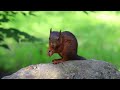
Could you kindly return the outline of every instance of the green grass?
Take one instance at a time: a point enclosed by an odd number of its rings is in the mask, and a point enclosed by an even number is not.
[[[48,63],[48,62],[50,63],[53,58],[57,58],[56,56],[58,55],[55,55],[52,57],[51,58],[47,56],[47,46],[44,44],[38,43],[40,42],[33,43],[27,42],[23,42],[25,43],[22,43],[14,45],[11,50],[6,50],[2,48],[0,48],[0,61],[1,65],[0,63],[0,68],[4,70],[4,69],[7,70],[16,70],[29,65],[33,64],[44,63]]]
[[[56,54],[51,57],[47,56],[48,41],[49,33],[49,29],[52,28],[58,31],[61,29],[63,31],[67,30],[72,32],[76,37],[78,41],[79,45],[78,50],[79,55],[84,56],[89,59],[93,59],[102,60],[109,62],[116,66],[120,69],[120,60],[119,62],[120,56],[120,37],[119,39],[120,33],[120,25],[119,27],[120,19],[120,14],[116,14],[115,12],[101,12],[91,13],[88,15],[82,12],[57,12],[59,11],[53,12],[42,11],[38,12],[35,12],[36,16],[30,16],[32,15],[25,16],[21,14],[20,13],[13,17],[8,17],[10,18],[10,22],[6,23],[2,23],[0,27],[9,28],[16,28],[29,34],[43,39],[45,41],[43,42],[34,42],[36,43],[27,42],[21,43],[19,44],[6,39],[6,43],[8,43],[11,49],[12,50],[8,50],[1,48],[0,49],[0,68],[6,70],[10,71],[13,70],[17,70],[23,67],[33,64],[44,63],[48,63],[52,61],[52,59],[58,58],[60,57]]]

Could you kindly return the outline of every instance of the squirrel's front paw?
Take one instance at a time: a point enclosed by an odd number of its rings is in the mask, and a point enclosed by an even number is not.
[[[59,60],[55,59],[56,60],[52,60],[53,65],[54,64],[56,64],[60,63]]]
[[[56,59],[51,61],[53,62],[51,63],[56,64],[61,63],[61,59]]]

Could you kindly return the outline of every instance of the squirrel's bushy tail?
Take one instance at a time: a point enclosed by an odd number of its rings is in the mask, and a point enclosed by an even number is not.
[[[79,60],[85,60],[87,59],[81,56],[78,56],[78,54],[76,59]]]

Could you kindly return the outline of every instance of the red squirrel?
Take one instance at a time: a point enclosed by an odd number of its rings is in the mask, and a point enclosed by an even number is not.
[[[65,61],[72,60],[85,60],[87,59],[81,56],[78,56],[77,53],[78,43],[76,38],[71,32],[67,31],[61,32],[61,29],[60,32],[54,31],[53,32],[51,27],[50,32],[49,41],[48,56],[52,56],[54,53],[58,53],[61,57],[61,59],[58,59],[52,60],[53,64],[57,64]]]

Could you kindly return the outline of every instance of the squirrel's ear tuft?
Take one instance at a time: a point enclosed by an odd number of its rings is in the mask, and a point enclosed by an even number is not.
[[[61,34],[61,29],[60,32]]]
[[[50,34],[52,32],[52,28],[50,28]]]
[[[61,31],[60,29],[59,36],[60,38],[61,35]]]

